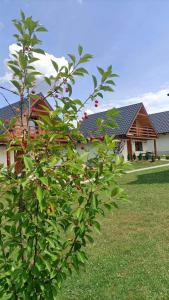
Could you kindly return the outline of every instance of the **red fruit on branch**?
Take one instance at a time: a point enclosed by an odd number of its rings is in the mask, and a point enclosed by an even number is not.
[[[98,107],[98,104],[95,104],[95,107]]]
[[[97,100],[95,100],[95,103],[98,104],[100,102]]]

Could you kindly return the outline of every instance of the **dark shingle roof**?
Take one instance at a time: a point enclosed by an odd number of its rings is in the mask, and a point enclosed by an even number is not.
[[[169,131],[169,111],[164,111],[166,112],[163,112],[151,114],[149,116],[152,122],[155,129],[158,134],[163,133],[168,133]]]
[[[120,115],[116,116],[115,120],[118,126],[117,128],[108,128],[106,129],[106,133],[110,135],[123,135],[127,133],[138,111],[141,107],[144,104],[140,103],[139,103],[127,106],[118,108],[119,114]],[[98,136],[99,135],[97,123],[97,119],[101,119],[106,121],[107,117],[108,116],[106,116],[109,111],[103,111],[105,112],[100,112],[95,114],[89,115],[87,120],[84,120],[81,124],[80,129],[83,134],[85,137],[89,137],[90,134],[94,134],[94,136]]]
[[[2,108],[0,108],[0,118],[5,119],[3,120],[8,120],[12,119],[12,118],[20,115],[20,112],[17,112],[17,108],[20,108],[20,101],[18,101],[14,103],[9,105]],[[23,109],[24,112],[27,107],[28,109],[28,101],[26,100],[24,100],[24,104]]]
[[[9,120],[13,118],[13,117],[20,116],[20,112],[17,112],[17,108],[21,108],[20,107],[21,102],[19,101],[18,101],[14,103],[6,106],[2,108],[0,108],[0,118],[4,119],[5,120]],[[23,112],[27,109],[29,105],[28,100],[26,97],[24,100],[23,108],[22,106]],[[46,99],[43,100],[48,104],[48,105],[51,109],[51,110],[53,109],[50,105]],[[42,97],[44,97],[42,93],[37,94]]]

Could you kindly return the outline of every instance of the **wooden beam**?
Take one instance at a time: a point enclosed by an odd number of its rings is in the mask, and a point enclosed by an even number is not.
[[[6,150],[7,166],[7,168],[9,168],[11,163],[10,155],[10,151],[8,150]]]
[[[157,158],[157,148],[156,139],[154,139],[154,150],[155,158]]]
[[[129,157],[130,155],[130,160],[133,160],[132,145],[131,139],[128,139],[127,142],[127,150]]]

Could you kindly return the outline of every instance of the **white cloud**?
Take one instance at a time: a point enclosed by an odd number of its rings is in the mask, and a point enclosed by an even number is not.
[[[84,111],[89,115],[94,113],[94,111],[90,109],[88,109]]]
[[[144,105],[148,113],[153,113],[165,111],[169,111],[169,98],[167,95],[169,92],[169,82],[168,84],[166,83],[162,88],[152,92],[152,91],[146,92],[148,93],[140,94],[139,96],[128,98],[114,102],[109,101],[108,104],[104,104],[104,98],[101,102],[98,108],[96,110],[94,107],[92,113],[95,113],[108,110],[114,107],[120,107],[142,102]]]
[[[58,58],[53,55],[46,52],[45,55],[40,54],[38,53],[34,53],[34,56],[39,59],[39,60],[35,62],[32,64],[36,69],[38,71],[42,73],[43,75],[48,76],[52,75],[55,76],[56,74],[56,72],[52,64],[51,59],[58,63],[59,68],[64,65],[68,66],[68,63],[65,57],[60,57]],[[36,89],[37,92],[40,92],[45,93],[49,88],[49,87],[46,82],[45,83],[42,76],[37,76]],[[1,83],[5,83],[10,81],[12,77],[12,74],[10,70],[7,66],[7,60],[6,58],[4,62],[6,66],[6,71],[4,75],[1,78],[0,76],[0,81]],[[12,58],[12,54],[16,52],[19,48],[19,46],[15,44],[11,44],[9,47],[9,58]]]
[[[168,86],[166,88],[160,89],[154,92],[148,92],[141,95],[140,96],[127,99],[125,101],[121,102],[118,106],[122,106],[136,103],[141,102],[144,104],[148,112],[148,113],[152,113],[164,111],[169,110],[169,98],[167,95],[169,92],[169,83]]]

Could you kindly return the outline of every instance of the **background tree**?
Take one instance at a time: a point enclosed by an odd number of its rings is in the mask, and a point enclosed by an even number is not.
[[[104,215],[105,209],[116,207],[118,199],[124,198],[124,193],[116,181],[122,172],[123,160],[113,152],[116,146],[116,140],[112,137],[105,134],[100,140],[91,137],[93,147],[97,147],[97,153],[95,157],[88,159],[89,151],[84,147],[87,142],[81,133],[78,121],[78,115],[88,101],[93,101],[98,107],[98,99],[103,97],[103,91],[113,91],[112,87],[114,83],[113,78],[118,75],[112,73],[112,66],[104,70],[99,67],[97,68],[100,76],[99,80],[92,74],[93,90],[86,100],[72,99],[72,88],[78,76],[85,76],[89,72],[81,65],[90,61],[92,55],[83,53],[83,48],[79,45],[77,58],[72,54],[68,55],[69,59],[68,66],[59,68],[56,62],[51,61],[58,75],[44,78],[49,86],[49,91],[44,98],[53,97],[57,103],[54,109],[37,121],[37,125],[41,129],[41,133],[32,140],[29,130],[29,120],[31,116],[31,107],[27,122],[26,129],[23,120],[23,107],[25,99],[39,99],[37,93],[31,93],[39,74],[32,64],[38,59],[33,56],[37,52],[45,55],[44,51],[37,46],[41,43],[36,34],[47,30],[31,17],[26,17],[21,11],[21,19],[12,21],[18,32],[15,36],[19,49],[13,54],[13,58],[7,62],[13,73],[12,83],[16,89],[20,102],[20,118],[21,138],[13,137],[9,144],[10,149],[22,154],[23,165],[19,172],[14,172],[15,165],[8,169],[2,167],[0,175],[1,190],[0,199],[0,297],[10,299],[55,299],[59,288],[68,275],[74,270],[78,271],[80,267],[84,265],[87,259],[86,246],[88,242],[93,242],[93,230],[100,231],[99,215]],[[8,127],[1,125],[8,133],[15,125],[16,120],[12,120]],[[101,120],[97,124],[104,129],[105,125]],[[88,117],[85,112],[83,118],[84,123]],[[79,141],[82,149],[78,150]],[[107,125],[111,127],[111,122]]]

